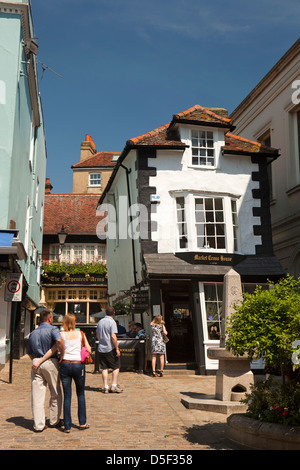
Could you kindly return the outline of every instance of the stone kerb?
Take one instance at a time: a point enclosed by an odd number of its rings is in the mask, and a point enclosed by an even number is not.
[[[230,440],[250,449],[257,450],[300,450],[300,427],[291,427],[273,423],[263,422],[253,419],[243,414],[232,414],[227,419],[227,436]]]

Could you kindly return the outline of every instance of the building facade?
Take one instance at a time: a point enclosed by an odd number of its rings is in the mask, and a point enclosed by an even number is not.
[[[80,157],[80,161],[72,165],[73,177],[73,187],[72,192],[81,194],[88,193],[98,194],[102,193],[111,175],[112,171],[119,156],[119,153],[107,152],[103,151],[97,152],[95,144],[90,135],[86,134],[86,138],[81,144]]]
[[[15,342],[15,358],[24,354],[26,338],[30,331],[33,320],[33,311],[39,304],[40,264],[42,247],[44,188],[46,161],[46,153],[43,120],[37,79],[36,56],[38,49],[33,28],[30,2],[19,1],[14,2],[0,1],[0,139],[1,143],[0,152],[0,185],[1,189],[0,208],[0,231],[2,235],[2,243],[0,249],[0,270],[2,282],[0,286],[0,363],[4,364],[10,354],[12,342]],[[22,274],[22,299],[10,302],[5,300],[5,280],[9,278],[9,273]],[[16,247],[20,248],[15,252]]]
[[[53,311],[55,324],[61,325],[65,313],[75,314],[77,323],[90,336],[98,320],[93,315],[100,312],[108,306],[107,291],[106,260],[106,245],[97,238],[96,231],[100,217],[96,215],[99,198],[99,194],[65,194],[49,192],[49,181],[47,181],[47,193],[45,197],[44,233],[43,242],[43,263],[41,279],[41,288],[40,305]]]
[[[60,325],[66,312],[75,314],[77,323],[87,334],[91,344],[94,345],[95,327],[108,304],[107,287],[106,248],[106,241],[97,237],[97,228],[103,216],[97,210],[100,196],[106,182],[110,176],[118,156],[112,152],[97,152],[93,141],[87,133],[86,140],[81,143],[80,162],[72,166],[73,174],[73,193],[52,193],[53,187],[47,177],[45,187],[45,204],[43,250],[43,270],[41,278],[41,290],[40,305],[53,310],[55,324]]]
[[[268,164],[279,157],[278,151],[262,144],[244,139],[232,133],[234,126],[226,110],[218,108],[205,108],[197,105],[173,116],[171,122],[141,136],[127,141],[106,188],[100,199],[100,208],[105,216],[102,222],[102,233],[107,239],[108,291],[111,302],[131,300],[133,307],[141,313],[146,332],[153,315],[163,314],[170,340],[167,344],[167,362],[172,363],[187,363],[193,365],[200,374],[214,373],[218,363],[207,358],[206,349],[219,343],[221,320],[223,283],[224,275],[233,267],[241,276],[244,291],[253,291],[257,284],[266,284],[268,279],[276,280],[283,275],[283,270],[273,253],[269,205]]]
[[[231,116],[235,123],[237,132],[242,136],[249,139],[253,139],[280,149],[280,158],[270,164],[269,173],[271,182],[270,195],[270,206],[272,225],[274,252],[287,273],[298,278],[300,274],[300,38],[274,66],[269,72],[232,113]]]

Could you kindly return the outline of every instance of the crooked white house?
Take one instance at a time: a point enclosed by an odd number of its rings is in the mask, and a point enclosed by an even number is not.
[[[206,350],[210,346],[218,344],[221,322],[223,278],[232,267],[240,274],[244,291],[251,291],[259,284],[266,284],[268,279],[277,280],[285,273],[273,253],[269,201],[268,165],[279,156],[279,152],[262,144],[241,138],[233,133],[234,127],[226,110],[219,108],[205,108],[198,105],[175,115],[169,123],[141,136],[128,140],[99,202],[99,211],[107,210],[107,215],[98,231],[98,236],[107,236],[108,294],[112,305],[118,301],[131,301],[147,332],[153,315],[163,314],[170,340],[167,344],[167,360],[169,364],[181,363],[201,374],[211,374],[218,366],[217,362],[207,358]]]

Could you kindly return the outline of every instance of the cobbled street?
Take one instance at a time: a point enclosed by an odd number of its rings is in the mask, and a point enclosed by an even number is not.
[[[179,375],[166,375],[162,378],[129,372],[120,372],[119,382],[124,391],[120,394],[101,394],[102,380],[101,374],[94,374],[94,365],[87,366],[86,381],[87,421],[91,426],[88,430],[82,431],[78,429],[76,392],[73,387],[72,406],[72,414],[73,426],[70,434],[64,434],[61,429],[49,428],[40,433],[34,433],[32,426],[30,371],[31,365],[30,359],[26,356],[13,362],[12,383],[9,383],[9,368],[8,363],[0,373],[0,450],[7,450],[152,450],[238,450],[238,447],[226,439],[226,415],[218,413],[186,409],[180,399],[187,395],[193,396],[198,393],[213,394],[215,389],[215,376]],[[49,395],[47,391],[46,400],[46,411]]]

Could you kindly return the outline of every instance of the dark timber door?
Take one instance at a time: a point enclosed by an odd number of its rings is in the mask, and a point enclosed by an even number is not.
[[[192,316],[190,298],[188,292],[175,292],[170,291],[164,292],[165,312],[165,316],[166,328],[168,332],[168,336],[170,340],[167,344],[167,361],[170,363],[179,363],[194,362],[195,360],[194,340],[192,322]]]

